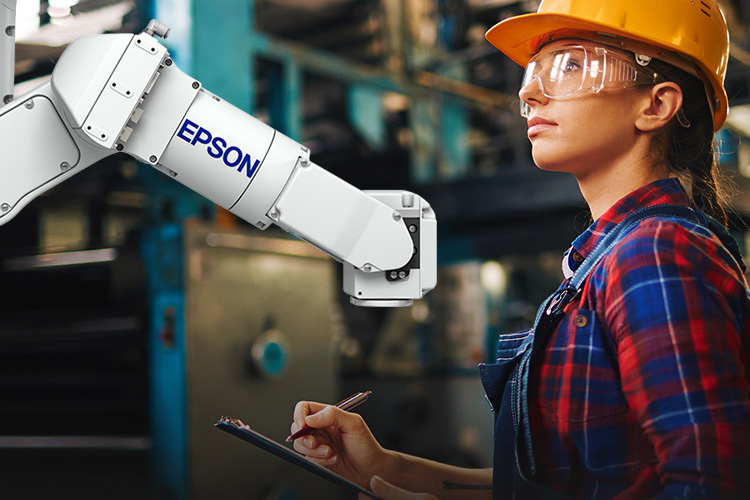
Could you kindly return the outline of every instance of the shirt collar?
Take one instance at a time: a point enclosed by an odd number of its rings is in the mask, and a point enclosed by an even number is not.
[[[574,240],[571,247],[565,255],[563,261],[563,271],[567,279],[571,276],[602,238],[629,214],[633,209],[662,204],[675,204],[689,206],[689,199],[684,189],[676,178],[667,178],[655,181],[632,192],[620,200],[611,207],[598,219],[591,224],[587,230]]]

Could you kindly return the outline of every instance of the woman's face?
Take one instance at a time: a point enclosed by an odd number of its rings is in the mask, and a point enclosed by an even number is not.
[[[598,93],[587,92],[559,97],[545,97],[536,78],[532,80],[520,90],[519,96],[528,107],[528,137],[532,144],[532,156],[538,167],[545,170],[569,172],[581,180],[595,171],[603,169],[634,153],[634,146],[638,133],[635,123],[637,111],[642,105],[637,97],[644,94],[642,88],[635,87],[625,88],[603,89]],[[545,46],[539,53],[544,53],[569,46],[598,47],[594,43],[577,40],[560,40]],[[608,47],[607,51],[617,51]]]

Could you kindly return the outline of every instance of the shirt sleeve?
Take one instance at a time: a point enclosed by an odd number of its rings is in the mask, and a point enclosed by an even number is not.
[[[654,446],[658,461],[657,469],[663,489],[662,498],[744,498],[750,490],[750,388],[747,380],[749,311],[745,280],[730,255],[714,235],[667,220],[651,220],[643,223],[620,243],[605,262],[607,277],[605,321],[611,331],[616,348],[623,390],[629,406]]]

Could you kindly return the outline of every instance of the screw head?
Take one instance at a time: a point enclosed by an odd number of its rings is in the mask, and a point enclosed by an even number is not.
[[[6,35],[10,36],[14,36],[15,34],[15,26],[11,25],[12,26],[7,26],[5,30]]]
[[[62,162],[60,165],[61,171],[64,172],[68,171],[71,167],[71,165],[67,162]]]
[[[278,219],[279,215],[279,212],[275,209],[274,209],[269,212],[269,217],[272,219]]]
[[[165,61],[165,65],[167,66],[171,66],[173,64],[173,60],[172,62],[171,58],[167,58]]]
[[[192,83],[192,88],[194,89],[198,89],[200,86],[200,84],[196,81]]]
[[[9,204],[5,203],[3,203],[0,207],[0,209],[4,212],[8,212],[10,209],[11,208]]]
[[[122,151],[124,149],[124,145],[122,144],[117,144],[116,146],[116,150],[118,151]]]
[[[29,110],[34,108],[34,103],[32,100],[28,100],[24,105]]]
[[[372,272],[372,266],[369,264],[365,264],[362,269],[365,273],[368,273]]]
[[[157,156],[153,155],[149,157],[149,160],[150,162],[155,164],[156,163],[158,159]]]
[[[309,160],[305,158],[302,158],[300,161],[300,166],[303,167],[307,167],[309,164]]]
[[[398,212],[394,212],[393,214],[393,218],[395,221],[399,221],[402,219],[402,215]]]
[[[408,226],[410,233],[414,233],[418,230],[417,229],[416,225],[412,224]]]
[[[9,103],[13,100],[13,96],[11,95],[5,95],[3,98],[4,105]]]

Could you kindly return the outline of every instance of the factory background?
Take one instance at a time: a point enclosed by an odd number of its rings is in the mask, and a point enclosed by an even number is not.
[[[177,65],[209,90],[311,149],[311,160],[360,189],[408,189],[431,203],[438,220],[438,286],[427,297],[401,309],[358,308],[341,292],[341,266],[309,245],[273,228],[261,232],[148,166],[115,154],[39,197],[0,230],[0,499],[229,499],[288,500],[354,498],[348,493],[213,428],[222,414],[238,418],[280,442],[288,434],[294,404],[303,398],[333,403],[359,390],[373,390],[373,397],[358,409],[384,446],[464,466],[491,467],[492,417],[478,379],[476,364],[490,359],[495,335],[529,326],[539,302],[561,281],[560,255],[591,221],[573,177],[541,172],[533,165],[516,95],[522,70],[483,40],[486,29],[506,17],[536,10],[538,0],[18,0],[15,95],[21,95],[47,79],[66,44],[89,33],[140,32],[153,17],[173,28],[165,43]],[[744,248],[750,204],[750,0],[722,0],[733,42],[726,85],[731,107],[728,122],[718,135],[721,166],[738,184],[732,220],[734,235]]]

